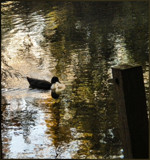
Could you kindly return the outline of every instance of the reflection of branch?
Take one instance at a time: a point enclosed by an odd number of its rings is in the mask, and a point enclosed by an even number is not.
[[[31,46],[33,46],[33,44],[29,35],[28,33],[26,37],[24,37],[24,39],[23,43],[29,53]]]
[[[7,64],[7,61],[5,60],[3,54],[2,56],[2,64],[3,66],[1,72],[2,76],[4,79],[9,76],[12,77],[13,77],[13,75],[18,78],[18,77],[23,75],[20,73],[18,73],[20,72],[14,69],[14,68]]]
[[[62,146],[59,146],[55,149],[56,151],[55,150],[56,154],[55,159],[61,159],[59,157],[61,154],[61,149],[60,151],[61,147]]]
[[[5,104],[1,104],[1,106],[8,105],[10,105],[10,103],[3,103]]]
[[[14,69],[8,70],[10,69],[3,69],[2,68],[1,73],[4,80],[5,78],[10,76],[12,79],[13,76],[17,78],[22,77],[20,78],[24,78],[24,76],[16,70]],[[13,71],[15,73],[10,73]]]
[[[57,160],[57,158],[59,154],[57,152],[57,148],[55,152],[56,152],[55,160],[56,158]]]

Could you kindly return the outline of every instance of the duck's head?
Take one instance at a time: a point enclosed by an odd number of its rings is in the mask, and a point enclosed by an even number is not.
[[[65,89],[65,85],[61,83],[60,82],[58,78],[57,77],[53,77],[51,81],[51,90],[56,93],[59,93]]]
[[[54,76],[51,80],[52,85],[53,84],[57,82],[61,83],[60,82],[59,79],[57,79],[59,78]]]

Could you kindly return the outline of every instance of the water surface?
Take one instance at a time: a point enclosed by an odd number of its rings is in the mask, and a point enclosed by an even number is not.
[[[139,64],[143,66],[143,70],[145,86],[147,96],[149,95],[148,90],[149,73],[148,52],[148,2],[73,2],[27,1],[3,1],[1,9],[2,50],[1,48],[2,70],[1,69],[2,78],[2,119],[1,123],[2,129],[2,148],[4,158],[14,158],[18,159],[27,158],[55,159],[59,158],[78,159],[108,159],[123,158],[124,155],[119,134],[118,115],[114,99],[111,67],[120,63]],[[61,83],[65,84],[66,88],[60,95],[58,99],[53,98],[50,91],[46,91],[34,89],[29,89],[29,85],[25,77],[27,76],[50,81],[54,75],[59,77]]]

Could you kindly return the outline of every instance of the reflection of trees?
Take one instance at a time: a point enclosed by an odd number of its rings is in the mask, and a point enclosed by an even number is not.
[[[2,79],[3,87],[13,87],[23,81],[21,78],[26,76],[31,68],[40,71],[38,70],[41,66],[44,68],[48,63],[45,64],[43,61],[45,61],[46,57],[37,58],[37,54],[42,54],[43,51],[36,43],[43,36],[36,34],[37,41],[35,42],[35,39],[33,34],[34,26],[36,26],[38,20],[38,23],[42,23],[39,18],[42,18],[37,14],[30,14],[32,13],[34,9],[30,6],[30,3],[23,1],[25,2],[12,2],[11,7],[6,7],[6,3],[2,5],[2,9],[5,13],[2,17],[2,34],[4,37],[2,41],[2,48],[3,46],[2,55]],[[10,18],[11,18],[11,22],[10,22],[9,26],[5,26],[6,22],[5,21]],[[11,32],[6,35],[5,30],[7,28],[11,28]],[[37,64],[34,68],[34,63],[38,63],[38,67],[37,69]]]
[[[72,89],[68,91],[73,102],[70,104],[71,110],[75,110],[76,115],[73,119],[73,124],[70,126],[77,128],[77,133],[82,133],[82,131],[84,136],[79,140],[83,140],[80,150],[78,153],[83,154],[84,152],[90,152],[86,154],[91,155],[90,149],[97,150],[101,149],[101,152],[99,152],[99,156],[101,155],[105,155],[106,148],[111,152],[108,154],[114,154],[114,150],[119,152],[119,146],[118,148],[119,141],[116,137],[112,138],[108,133],[108,129],[112,128],[116,126],[117,118],[116,112],[114,108],[113,109],[114,104],[112,96],[112,90],[109,85],[110,76],[108,73],[109,66],[108,68],[107,63],[103,58],[104,57],[96,52],[93,56],[87,49],[85,52],[85,48],[81,48],[77,49],[78,44],[75,49],[71,48],[71,52],[77,55],[69,58],[74,58],[74,62],[79,62],[73,64],[78,66],[72,66],[77,69],[72,71],[77,76],[73,83]],[[112,149],[113,143],[109,143],[112,141],[114,142],[114,139],[116,139],[117,148]],[[105,136],[106,141],[103,145],[99,140],[104,139]],[[89,147],[86,149],[87,140],[90,141]],[[87,133],[92,133],[89,138]],[[64,67],[58,63],[58,67]],[[111,121],[115,119],[115,123]],[[69,77],[71,73],[67,75]],[[105,156],[108,157],[109,155]]]
[[[105,155],[106,148],[110,151],[109,155],[113,155],[114,150],[119,152],[119,146],[118,148],[119,140],[115,136],[117,147],[114,147],[111,142],[114,138],[106,138],[110,135],[108,134],[107,133],[109,128],[118,127],[116,126],[117,120],[117,116],[112,96],[112,90],[110,86],[109,87],[108,82],[110,78],[108,74],[107,75],[108,66],[106,67],[107,64],[103,62],[104,61],[95,56],[91,58],[90,63],[89,63],[83,67],[83,63],[79,63],[79,68],[82,68],[82,70],[87,70],[85,73],[81,72],[79,75],[79,70],[77,76],[78,76],[74,83],[74,87],[76,87],[76,92],[72,94],[73,99],[74,103],[72,105],[76,110],[76,118],[75,116],[76,121],[75,122],[77,126],[75,127],[77,128],[79,127],[78,132],[80,133],[81,131],[91,133],[92,135],[90,138],[90,144],[89,151],[90,149],[97,150],[101,150],[98,152],[99,156]],[[106,139],[105,143],[101,142],[100,141],[105,138]],[[86,139],[87,141],[86,133],[84,139]],[[78,127],[78,122],[80,122],[80,127],[79,125]],[[81,147],[81,149],[81,154],[83,151]],[[84,147],[84,142],[83,145]]]
[[[1,27],[2,31],[3,35],[2,33],[2,39],[4,35],[13,28],[14,24],[13,26],[12,20],[13,22],[13,17],[9,15],[11,15],[15,12],[14,11],[13,9],[17,6],[14,6],[18,3],[17,2],[7,1],[5,3],[4,1],[1,5],[1,16],[2,14],[1,19],[2,17],[1,25],[2,25]]]
[[[117,152],[119,155],[120,143],[118,136],[117,115],[113,99],[112,87],[109,82],[110,80],[110,75],[109,73],[110,67],[107,63],[109,58],[114,51],[114,39],[111,35],[115,34],[127,36],[128,34],[133,43],[135,40],[132,34],[136,34],[136,30],[133,31],[136,25],[129,20],[131,15],[125,14],[127,16],[121,15],[121,10],[121,9],[125,7],[122,2],[116,3],[87,3],[82,2],[78,3],[72,3],[66,4],[62,9],[62,6],[56,6],[59,8],[54,15],[56,24],[53,33],[51,28],[52,35],[49,34],[49,38],[51,42],[51,48],[52,54],[59,60],[56,67],[58,74],[63,77],[69,76],[74,73],[76,79],[72,83],[73,85],[68,92],[74,103],[71,103],[71,107],[76,111],[76,115],[73,119],[75,127],[78,128],[79,134],[82,130],[93,134],[90,138],[91,147],[95,150],[101,149],[100,155],[102,155],[107,158]],[[124,24],[120,24],[120,17],[122,16],[125,18],[125,22],[131,24],[131,27]],[[70,67],[71,73],[65,76],[66,68]],[[105,155],[106,149],[109,154]],[[117,18],[116,13],[120,13]],[[77,62],[72,64],[72,60]],[[125,40],[130,43],[129,39]],[[139,59],[139,55],[135,60]],[[112,133],[110,133],[110,129],[112,129]],[[126,53],[131,55],[131,52]],[[85,139],[88,139],[85,134]],[[99,142],[103,139],[104,142]],[[115,148],[113,143],[117,146]],[[123,30],[125,30],[125,35],[123,31]]]
[[[145,62],[148,61],[148,6],[147,2],[140,2],[136,3],[132,2],[123,2],[122,12],[120,12],[118,16],[113,20],[113,26],[114,24],[116,28],[118,33],[123,35],[125,38],[126,47],[129,52],[128,53],[134,61],[142,64],[144,68],[145,64]]]
[[[11,132],[12,130],[14,135],[18,135],[23,134],[23,136],[25,143],[31,143],[31,139],[29,139],[30,135],[30,130],[34,125],[35,127],[35,122],[37,118],[36,113],[37,115],[36,111],[32,110],[27,110],[31,107],[32,107],[31,104],[26,104],[29,108],[27,108],[24,110],[20,109],[23,107],[22,100],[14,100],[12,101],[11,101],[10,105],[6,107],[2,114],[2,118],[1,123],[2,123],[1,128],[2,126],[2,131],[3,155],[5,158],[10,155],[10,149],[9,151],[11,138],[13,137],[13,136]],[[16,108],[14,107],[17,106]]]
[[[70,133],[69,126],[65,125],[62,126],[61,123],[61,110],[59,100],[46,99],[41,101],[42,102],[41,107],[44,108],[45,112],[45,121],[47,126],[47,130],[46,133],[50,139],[52,139],[54,145],[56,149],[56,153],[57,151],[57,150],[63,141],[64,142],[68,142],[70,139]]]

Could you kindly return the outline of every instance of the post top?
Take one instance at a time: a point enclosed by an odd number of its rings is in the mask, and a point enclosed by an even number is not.
[[[141,65],[137,64],[128,64],[124,63],[126,64],[120,64],[112,67],[112,69],[126,70],[127,69],[141,67]]]

